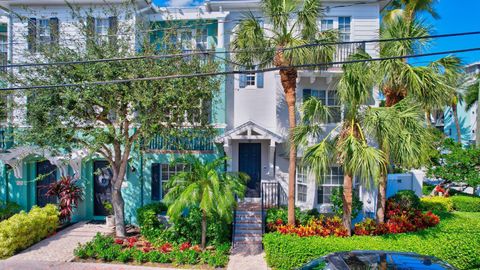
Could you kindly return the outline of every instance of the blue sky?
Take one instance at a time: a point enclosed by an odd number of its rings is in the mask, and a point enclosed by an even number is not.
[[[440,0],[436,8],[441,17],[438,21],[426,16],[425,20],[433,27],[435,34],[442,34],[459,32],[480,31],[480,0]],[[436,39],[427,52],[433,52],[469,48],[480,47],[480,34],[474,36],[470,36]],[[202,0],[154,0],[154,3],[160,6],[187,6]],[[480,61],[480,51],[459,54],[457,55],[462,58],[466,64],[478,61]],[[411,62],[417,62],[422,65],[423,62],[433,60],[443,56],[435,56],[433,57],[412,59]]]
[[[462,32],[480,31],[480,0],[439,0],[439,3],[436,8],[437,11],[441,17],[438,21],[426,16],[426,20],[433,28],[435,34],[442,34]],[[438,39],[434,40],[432,47],[426,52],[431,52],[452,50],[469,48],[480,47],[480,35],[456,37]],[[456,55],[463,59],[466,64],[478,61],[480,61],[480,51],[474,51],[476,52],[464,53]],[[435,57],[420,58],[411,61],[413,62],[433,60],[443,56],[433,56]]]

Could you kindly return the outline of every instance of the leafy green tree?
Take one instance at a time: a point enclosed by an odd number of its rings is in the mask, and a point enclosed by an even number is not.
[[[269,19],[270,26],[264,27],[262,22],[251,13],[239,23],[238,27],[234,32],[235,36],[232,44],[234,49],[238,51],[235,55],[236,61],[251,67],[267,67],[272,66],[285,68],[280,69],[280,79],[283,88],[288,109],[290,133],[288,203],[288,224],[295,224],[295,185],[297,149],[292,137],[293,130],[296,126],[296,82],[298,75],[298,69],[289,66],[315,63],[332,62],[336,46],[323,46],[305,47],[298,49],[290,49],[290,48],[316,42],[337,41],[337,35],[331,31],[321,32],[318,28],[318,22],[320,15],[321,0],[298,1],[294,0],[261,0],[262,11]],[[292,13],[298,15],[292,17]]]
[[[393,20],[399,17],[403,17],[410,21],[414,20],[419,13],[425,12],[432,16],[433,18],[438,19],[440,18],[434,7],[437,4],[438,0],[392,0],[384,11],[384,19],[388,22]]]
[[[243,198],[246,188],[247,175],[243,173],[221,171],[226,163],[226,158],[218,158],[212,161],[203,161],[198,157],[192,156],[180,157],[173,162],[176,164],[185,164],[189,169],[179,173],[172,177],[167,184],[168,192],[164,199],[165,203],[169,205],[167,214],[174,220],[179,219],[187,208],[194,207],[199,207],[202,213],[201,226],[201,245],[203,249],[206,245],[207,223],[207,217],[211,216],[215,214],[228,221],[231,221],[234,207],[236,207],[236,198]]]
[[[466,183],[473,187],[480,185],[480,148],[474,146],[465,148],[463,148],[461,144],[454,142],[452,139],[448,138],[444,140],[443,145],[439,150],[441,156],[432,165],[428,167],[428,176],[431,177],[439,178],[459,183]]]
[[[181,57],[167,58],[153,57],[158,51],[159,44],[151,43],[148,37],[141,38],[134,34],[135,29],[142,29],[140,25],[132,25],[119,20],[116,28],[111,29],[108,36],[97,36],[92,30],[92,16],[79,12],[72,6],[73,15],[79,34],[75,39],[61,40],[45,46],[37,46],[36,51],[29,56],[30,61],[36,63],[52,63],[85,60],[93,60],[84,64],[52,65],[37,66],[20,69],[8,78],[13,85],[32,86],[38,85],[79,84],[73,87],[55,87],[18,91],[18,100],[26,100],[26,119],[29,127],[20,135],[25,144],[33,144],[60,153],[71,153],[80,149],[87,149],[92,156],[97,155],[107,160],[112,170],[112,203],[114,207],[116,235],[120,237],[125,236],[124,202],[121,191],[133,150],[141,148],[141,142],[147,142],[156,136],[193,138],[205,132],[214,132],[209,122],[207,113],[201,113],[200,102],[212,100],[219,87],[219,80],[214,77],[202,77],[147,81],[128,81],[132,79],[199,72],[217,72],[217,64],[205,58],[192,56],[187,59]],[[128,6],[117,9],[105,10],[106,16],[131,17],[136,10]],[[126,61],[94,61],[98,59],[137,57],[141,59]],[[91,85],[86,82],[118,80],[126,80],[121,83]],[[173,50],[159,53],[179,51]],[[16,107],[25,105],[21,103]]]
[[[302,122],[296,129],[294,134],[295,142],[305,148],[303,162],[317,177],[321,182],[330,165],[337,164],[342,167],[344,172],[343,189],[343,225],[351,234],[352,199],[353,181],[354,176],[364,185],[368,187],[386,170],[386,156],[383,151],[373,146],[374,141],[369,140],[369,135],[364,128],[365,106],[372,94],[372,89],[375,84],[373,62],[359,62],[359,63],[344,65],[342,69],[344,73],[338,85],[338,94],[340,102],[344,109],[343,113],[344,117],[343,122],[337,126],[325,136],[321,125],[326,122],[329,113],[327,108],[319,99],[311,98],[304,103],[302,110]],[[353,55],[352,59],[370,59],[368,55],[364,53]]]

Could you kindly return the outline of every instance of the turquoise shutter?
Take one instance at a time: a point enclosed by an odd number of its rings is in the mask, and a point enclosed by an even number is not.
[[[246,74],[240,74],[239,77],[239,88],[245,88],[246,86]],[[243,68],[242,70],[244,70]]]

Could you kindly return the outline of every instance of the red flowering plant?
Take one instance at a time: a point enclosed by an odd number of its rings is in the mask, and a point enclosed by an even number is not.
[[[46,195],[49,196],[55,197],[58,199],[59,203],[60,220],[64,222],[70,222],[73,209],[77,207],[81,199],[82,201],[83,192],[82,188],[77,185],[73,179],[69,176],[64,176],[58,181],[51,183],[48,187]]]
[[[283,225],[277,226],[277,231],[283,234],[295,234],[301,237],[318,236],[326,237],[331,236],[344,237],[348,235],[347,230],[343,226],[340,218],[338,217],[324,219],[322,218],[313,219],[305,225],[294,226],[292,225]]]
[[[393,199],[387,200],[386,223],[377,223],[371,219],[367,219],[364,221],[355,225],[354,231],[356,235],[372,235],[395,234],[400,233],[413,232],[435,226],[439,223],[440,219],[439,217],[431,212],[423,213],[422,211],[410,206],[397,202]]]
[[[179,251],[183,251],[189,249],[190,249],[191,245],[189,242],[186,242],[181,244],[179,249],[181,250]]]
[[[168,253],[172,251],[173,249],[172,245],[169,243],[165,243],[160,247],[160,251],[163,253]]]

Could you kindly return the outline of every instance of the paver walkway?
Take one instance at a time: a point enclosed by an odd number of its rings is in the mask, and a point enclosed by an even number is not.
[[[244,247],[240,248],[237,247],[232,250],[232,254],[228,263],[227,270],[244,270],[242,269],[249,270],[267,270],[269,269],[266,263],[265,258],[265,253],[261,249],[256,251],[249,248]]]

